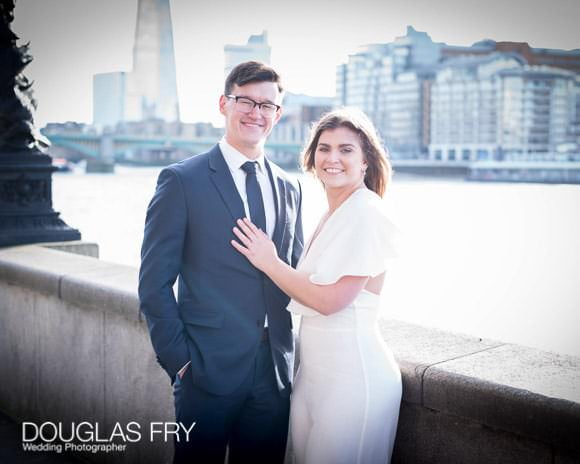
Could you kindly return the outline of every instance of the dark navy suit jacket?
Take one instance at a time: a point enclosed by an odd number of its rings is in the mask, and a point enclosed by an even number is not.
[[[232,230],[237,219],[245,216],[243,204],[221,151],[217,144],[211,150],[167,167],[160,173],[155,193],[148,207],[142,248],[139,281],[140,308],[146,318],[153,347],[159,362],[172,379],[187,362],[192,361],[186,375],[192,375],[194,384],[211,393],[222,395],[233,392],[249,373],[261,341],[265,317],[267,313],[270,344],[279,390],[284,395],[289,394],[293,370],[293,343],[291,315],[285,309],[290,300],[270,279],[251,265],[247,259],[233,248],[230,242],[234,237]],[[266,165],[275,196],[276,222],[273,238],[280,258],[295,267],[303,247],[301,216],[301,191],[298,183],[290,180],[280,168],[266,160]],[[178,296],[176,300],[172,288],[178,277]]]

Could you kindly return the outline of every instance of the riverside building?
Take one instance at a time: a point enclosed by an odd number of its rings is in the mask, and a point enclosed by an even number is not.
[[[579,80],[573,72],[544,66],[529,66],[519,54],[497,52],[491,55],[463,57],[448,60],[440,65],[431,87],[431,132],[428,157],[433,160],[451,161],[512,160],[558,160],[559,152],[568,144],[574,144],[577,140],[578,115],[577,106]]]
[[[426,154],[429,141],[429,120],[423,116],[429,112],[429,84],[432,78],[434,66],[439,62],[441,55],[441,45],[433,42],[425,32],[420,32],[408,26],[407,35],[397,38],[393,43],[367,45],[354,54],[349,55],[347,63],[338,66],[336,77],[336,104],[340,106],[354,106],[365,112],[372,120],[384,139],[388,141],[388,147],[393,158],[416,158]]]
[[[235,66],[243,62],[252,60],[262,62],[266,64],[270,64],[271,48],[268,43],[268,36],[267,31],[264,31],[260,34],[255,34],[250,36],[245,45],[228,44],[224,46],[224,56],[225,60],[224,69],[224,74],[226,77]]]
[[[392,43],[367,45],[348,57],[347,62],[338,66],[336,73],[336,105],[358,107],[369,115],[382,135],[393,159],[421,159],[468,162],[480,160],[542,160],[575,159],[580,143],[580,50],[560,50],[533,48],[526,43],[481,41],[469,46],[457,46],[433,42],[427,33],[417,31],[409,26],[405,36],[396,38]]]

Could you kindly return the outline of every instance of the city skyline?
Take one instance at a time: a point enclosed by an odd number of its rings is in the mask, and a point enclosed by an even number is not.
[[[173,21],[179,97],[183,122],[209,121],[215,124],[222,123],[216,104],[223,86],[224,44],[245,44],[249,36],[267,30],[272,52],[272,65],[282,74],[286,88],[291,92],[325,96],[334,96],[336,67],[360,46],[369,43],[387,43],[405,34],[407,24],[428,33],[434,41],[465,46],[484,39],[528,42],[532,47],[569,49],[580,48],[580,42],[574,28],[575,19],[580,16],[580,3],[566,0],[548,3],[512,2],[508,5],[497,2],[488,3],[483,10],[473,1],[464,2],[448,1],[435,6],[422,1],[407,5],[400,2],[378,5],[371,1],[359,3],[356,11],[349,11],[350,4],[319,2],[312,7],[299,2],[290,9],[271,2],[258,1],[242,6],[219,1],[200,8],[182,0],[173,0],[171,4]],[[13,28],[23,43],[30,41],[34,60],[24,72],[35,82],[34,87],[38,102],[37,122],[41,127],[48,122],[92,121],[92,74],[130,70],[137,0],[115,2],[108,0],[95,4],[85,1],[61,0],[21,0],[17,3]],[[517,14],[526,15],[526,21],[517,21]]]

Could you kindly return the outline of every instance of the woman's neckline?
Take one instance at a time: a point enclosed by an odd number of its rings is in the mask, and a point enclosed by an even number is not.
[[[332,212],[328,211],[324,214],[319,223],[308,245],[308,247],[304,254],[304,259],[308,255],[317,239],[328,224],[328,223],[343,207],[347,203],[356,195],[358,191],[365,190],[369,190],[365,185],[356,189]]]

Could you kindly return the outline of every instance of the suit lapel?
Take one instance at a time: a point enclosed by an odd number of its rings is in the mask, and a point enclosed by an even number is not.
[[[234,220],[245,217],[245,212],[242,200],[238,192],[229,169],[221,152],[219,145],[215,145],[209,153],[209,158],[210,178],[216,188]]]
[[[276,247],[279,254],[281,253],[281,248],[285,231],[286,215],[286,202],[284,201],[286,193],[286,187],[283,179],[276,175],[271,165],[267,159],[265,159],[265,163],[269,177],[270,182],[273,190],[276,213],[276,222],[272,239]]]
[[[220,195],[231,215],[233,220],[245,217],[246,215],[242,200],[238,192],[230,172],[218,144],[212,148],[209,154],[209,158],[210,178]],[[285,199],[286,195],[286,186],[284,180],[276,174],[275,170],[266,158],[265,163],[269,178],[273,191],[276,214],[276,221],[272,239],[276,247],[280,255],[286,227],[286,203]]]

